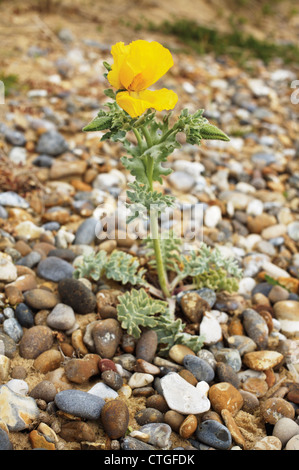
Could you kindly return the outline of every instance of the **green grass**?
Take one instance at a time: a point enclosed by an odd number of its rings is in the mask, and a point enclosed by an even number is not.
[[[244,34],[233,25],[231,32],[225,33],[200,25],[193,21],[182,19],[171,22],[166,21],[159,25],[149,22],[146,28],[152,31],[158,31],[168,35],[172,35],[180,39],[185,46],[188,46],[197,53],[202,54],[213,53],[217,56],[229,56],[242,63],[249,59],[254,58],[260,59],[267,64],[272,60],[276,58],[281,58],[285,64],[299,63],[299,47],[294,44],[279,44],[268,41],[264,41],[257,39],[251,35]]]

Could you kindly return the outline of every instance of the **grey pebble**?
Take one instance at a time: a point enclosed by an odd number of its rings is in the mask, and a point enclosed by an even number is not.
[[[40,261],[37,268],[37,275],[43,279],[50,280],[48,281],[58,282],[64,279],[72,277],[74,270],[73,266],[69,263],[64,260],[54,256],[52,256]]]
[[[8,191],[0,193],[0,205],[7,206],[17,207],[25,209],[29,208],[29,204],[23,197],[12,191]]]
[[[242,362],[240,354],[238,350],[237,349],[227,348],[221,348],[223,349],[215,350],[214,355],[217,362],[223,362],[230,365],[236,373],[240,371],[242,366]]]
[[[206,420],[199,424],[198,428],[197,428],[195,433],[196,437],[199,441],[216,449],[222,450],[226,450],[230,448],[232,443],[232,438],[230,433],[228,429],[224,425],[220,423],[215,420]]]
[[[20,265],[25,266],[31,268],[35,267],[40,261],[41,259],[41,254],[34,250],[29,253],[21,258],[15,263],[18,265]]]
[[[0,451],[5,450],[13,450],[13,445],[11,442],[9,438],[9,436],[1,427],[0,430]]]
[[[121,447],[124,450],[144,450],[151,451],[155,450],[155,447],[149,444],[147,444],[135,438],[128,436],[122,440]]]
[[[87,245],[93,242],[96,236],[96,231],[95,231],[97,223],[98,223],[97,219],[91,217],[87,219],[86,219],[79,227],[76,232],[75,238],[74,240],[74,244],[78,245],[83,244],[87,244]]]
[[[29,328],[34,325],[34,316],[32,312],[28,306],[24,303],[21,302],[16,306],[15,311],[15,316],[20,325],[26,328]]]
[[[94,420],[99,418],[101,413],[102,408],[105,403],[104,399],[90,393],[73,389],[68,390],[64,390],[56,394],[55,399],[55,403],[58,408],[63,411],[79,417],[85,419],[90,419]]]
[[[212,382],[214,378],[215,374],[213,368],[204,360],[196,356],[194,356],[190,354],[189,354],[184,357],[183,361],[184,367],[192,373],[198,381],[204,381],[208,383]]]
[[[21,339],[23,335],[23,331],[22,327],[19,323],[16,318],[7,318],[3,323],[3,329],[6,334],[11,338],[12,338],[15,343],[18,343]]]
[[[74,310],[69,306],[62,303],[58,303],[53,309],[47,317],[47,325],[54,329],[63,330],[68,330],[73,327],[76,321]]]
[[[172,430],[168,424],[164,423],[149,423],[139,428],[139,431],[148,435],[149,435],[149,439],[148,443],[156,447],[160,448],[164,448],[169,446],[170,442],[170,438]]]
[[[54,130],[50,130],[42,134],[38,141],[36,148],[36,152],[40,154],[46,154],[54,157],[60,155],[68,150],[68,145],[66,141],[62,135],[58,132]]]

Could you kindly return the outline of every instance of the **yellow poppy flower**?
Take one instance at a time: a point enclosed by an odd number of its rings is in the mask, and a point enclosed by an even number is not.
[[[140,116],[145,111],[151,107],[159,111],[173,109],[177,102],[178,98],[177,94],[171,90],[163,89],[152,91],[146,89],[158,81],[173,65],[173,60],[170,51],[157,42],[150,42],[143,40],[138,40],[126,45],[122,42],[115,44],[111,50],[114,62],[107,77],[110,84],[119,90],[125,90],[117,93],[116,100],[120,107],[126,111],[133,118]]]

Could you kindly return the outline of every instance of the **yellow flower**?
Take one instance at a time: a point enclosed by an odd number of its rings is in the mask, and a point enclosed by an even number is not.
[[[146,89],[158,81],[173,65],[173,60],[170,51],[157,42],[150,42],[143,40],[136,40],[126,46],[123,42],[119,42],[112,47],[111,51],[114,61],[110,72],[107,77],[110,84],[117,89],[126,91],[119,91],[116,96],[116,100],[120,107],[126,111],[133,118],[140,116],[145,111],[151,107],[159,111],[173,109],[177,102],[178,98],[177,94],[171,90],[163,89],[152,91]]]

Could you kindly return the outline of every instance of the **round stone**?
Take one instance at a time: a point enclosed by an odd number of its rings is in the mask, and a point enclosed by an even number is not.
[[[232,438],[230,433],[226,426],[214,420],[206,420],[200,423],[195,433],[197,440],[215,449],[226,450],[230,448],[232,444]]]
[[[120,399],[116,399],[106,403],[103,407],[101,413],[101,421],[104,429],[106,433],[110,439],[118,439],[125,436],[126,432],[128,428],[129,420],[129,411],[127,406],[125,402]]]
[[[285,447],[285,450],[299,450],[299,435],[295,435],[288,441]]]
[[[208,383],[212,382],[214,378],[215,374],[213,368],[205,361],[197,356],[187,354],[184,358],[183,363],[184,367],[191,372],[198,381],[204,381]]]
[[[116,372],[112,370],[107,370],[103,372],[102,371],[101,377],[105,384],[112,388],[112,389],[116,391],[120,389],[123,385],[123,380],[121,376]]]
[[[242,408],[243,404],[243,398],[240,392],[231,384],[227,382],[222,382],[214,384],[210,387],[209,391],[208,396],[210,400],[213,410],[221,414],[221,409],[227,409],[233,416]]]
[[[237,349],[229,348],[221,348],[223,349],[215,350],[214,355],[217,362],[223,362],[229,365],[233,368],[235,372],[239,372],[242,366],[242,362],[239,351]]]
[[[56,388],[53,383],[47,380],[44,380],[40,382],[30,391],[30,396],[35,399],[41,399],[47,402],[48,403],[53,401],[57,392]]]
[[[58,289],[61,300],[61,302],[72,307],[75,313],[82,314],[91,313],[95,311],[96,305],[96,297],[91,290],[78,280],[69,278],[60,281],[58,285]]]
[[[74,310],[70,306],[60,303],[58,303],[50,313],[47,317],[47,325],[54,329],[63,330],[67,330],[71,329],[74,325],[76,320]]]
[[[28,359],[34,359],[38,357],[41,353],[51,348],[53,344],[54,339],[52,330],[46,326],[41,325],[37,325],[25,331],[19,345],[19,352],[21,357]]]
[[[36,288],[31,290],[24,293],[25,303],[30,307],[37,310],[45,310],[54,308],[59,301],[59,297],[52,292],[48,290],[40,288]]]
[[[247,309],[242,312],[243,324],[244,328],[247,334],[255,343],[259,349],[266,349],[268,342],[268,327],[265,321],[255,310],[251,309]]]
[[[60,430],[59,436],[67,442],[80,442],[84,441],[93,442],[97,439],[96,438],[95,432],[89,424],[82,421],[72,421],[74,422],[63,423],[61,427],[61,432]]]
[[[189,414],[184,420],[180,426],[179,431],[180,436],[184,439],[188,439],[193,435],[197,428],[198,423],[195,415]]]
[[[283,448],[291,438],[296,435],[299,435],[299,425],[293,420],[289,418],[285,417],[284,417],[280,419],[275,423],[272,433],[272,435],[278,438],[281,441]]]
[[[74,383],[81,384],[88,381],[92,377],[99,374],[99,370],[98,366],[100,358],[97,354],[86,354],[83,359],[75,358],[71,359],[65,364],[64,368],[66,376],[69,381]]]
[[[181,299],[181,307],[184,314],[187,319],[193,323],[197,323],[201,321],[204,312],[210,310],[210,306],[206,300],[200,297],[198,293],[192,291],[183,295]]]
[[[283,417],[287,418],[294,419],[295,415],[295,411],[293,407],[289,402],[282,398],[272,397],[263,402],[261,408],[263,419],[268,423],[274,425]]]
[[[160,423],[164,421],[164,417],[162,413],[158,410],[153,408],[145,408],[141,410],[135,415],[135,418],[137,422],[140,426],[142,426],[149,423]]]
[[[240,380],[236,372],[230,364],[227,364],[223,362],[218,362],[216,365],[215,371],[216,377],[217,375],[218,382],[227,382],[231,383],[234,387],[238,389],[240,385]]]
[[[166,448],[170,445],[171,427],[166,423],[149,423],[138,428],[140,432],[147,436],[147,442],[152,445],[158,448]]]
[[[55,157],[67,151],[68,149],[68,145],[62,134],[54,130],[49,130],[51,131],[44,132],[40,137],[37,143],[36,152],[40,154],[44,154]]]
[[[34,368],[38,371],[45,374],[46,373],[53,370],[57,369],[60,365],[62,360],[62,356],[60,352],[58,350],[52,349],[48,349],[50,350],[45,351],[38,356],[35,360],[33,364]]]

